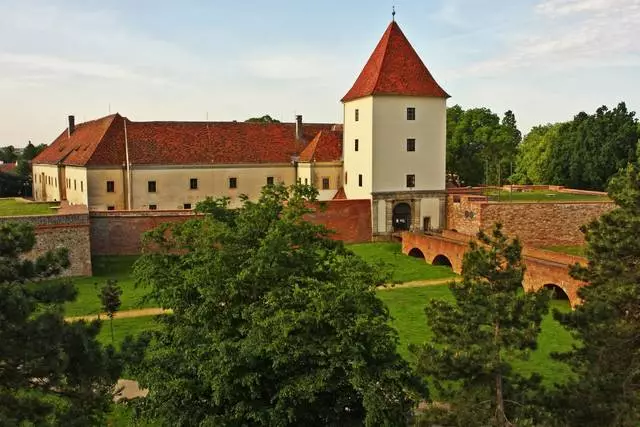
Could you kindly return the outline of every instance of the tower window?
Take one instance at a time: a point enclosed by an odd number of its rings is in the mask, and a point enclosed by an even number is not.
[[[116,190],[115,189],[114,181],[107,181],[106,184],[106,191],[112,193]]]
[[[190,189],[194,190],[197,189],[198,189],[198,179],[196,178],[191,178],[190,181]]]
[[[267,176],[267,185],[274,185],[274,178],[273,176],[269,176],[268,178]]]
[[[363,185],[363,176],[364,175],[360,174],[358,176],[358,183],[359,187],[362,187]]]
[[[408,153],[409,152],[414,152],[415,150],[415,140],[414,138],[410,138],[406,140],[406,145]]]
[[[110,211],[111,211],[115,210],[115,206],[111,205],[109,205],[108,207],[107,205],[107,210]]]
[[[355,109],[355,120],[356,122],[359,121],[359,109]]]
[[[406,175],[406,185],[408,188],[412,188],[415,187],[415,175],[413,174],[410,174]]]
[[[407,107],[407,120],[415,120],[415,108],[413,107]]]
[[[324,190],[328,190],[330,186],[330,181],[329,177],[323,177],[322,180],[322,189]]]
[[[184,209],[191,209],[192,205],[189,203],[184,203],[183,206]]]
[[[157,192],[156,191],[156,181],[148,181],[148,192],[153,193]],[[150,208],[151,210],[151,207]]]
[[[149,206],[149,210],[157,210],[157,205],[155,204],[150,204]]]
[[[229,187],[230,189],[234,189],[237,188],[237,178],[235,177],[230,177],[229,180]]]
[[[355,139],[354,144],[354,148],[356,152],[359,151],[359,139]]]
[[[83,181],[80,182],[81,185],[80,186],[81,192],[83,192]]]
[[[345,171],[344,182],[345,180],[345,185],[349,184],[348,183],[348,173],[349,172]]]

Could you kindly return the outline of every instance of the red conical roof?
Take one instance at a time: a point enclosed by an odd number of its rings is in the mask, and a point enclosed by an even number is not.
[[[437,97],[450,97],[447,93],[440,87],[409,42],[396,22],[392,20],[365,66],[351,89],[341,100],[345,102],[371,95],[399,95]]]

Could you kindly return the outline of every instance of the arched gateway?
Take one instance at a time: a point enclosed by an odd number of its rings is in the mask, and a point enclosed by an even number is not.
[[[406,231],[410,229],[411,219],[411,206],[407,203],[398,203],[393,209],[393,223],[394,231]]]

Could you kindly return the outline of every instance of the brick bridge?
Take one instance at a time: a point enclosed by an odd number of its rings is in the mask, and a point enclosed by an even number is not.
[[[558,296],[567,298],[573,307],[580,302],[576,290],[585,284],[569,277],[569,265],[587,262],[584,258],[534,248],[526,247],[523,251],[523,257],[526,268],[523,286],[527,291],[536,291],[542,288],[555,289]],[[426,262],[437,265],[450,265],[455,273],[461,273],[463,256],[467,249],[471,236],[451,231],[445,231],[440,235],[431,235],[406,232],[402,234],[402,250],[404,254],[424,258]]]

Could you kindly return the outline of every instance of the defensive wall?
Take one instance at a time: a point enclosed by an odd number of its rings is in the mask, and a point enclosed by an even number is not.
[[[530,247],[523,247],[523,260],[526,268],[523,286],[526,291],[536,291],[542,288],[560,288],[567,296],[572,306],[580,303],[577,293],[579,287],[585,284],[569,276],[569,266],[576,263],[585,264],[587,260],[583,258]],[[441,235],[406,232],[402,234],[402,250],[404,254],[424,258],[427,263],[445,265],[451,265],[453,271],[459,274],[462,272],[462,263],[464,254],[469,248],[470,236],[452,231],[444,231]]]
[[[36,237],[35,247],[24,257],[33,260],[51,250],[58,248],[67,248],[69,252],[70,267],[62,273],[62,276],[92,276],[90,233],[90,219],[86,208],[65,210],[64,205],[56,215],[40,215],[6,216],[0,217],[0,223],[14,222],[33,224]]]
[[[615,203],[608,201],[509,202],[501,202],[491,201],[485,196],[478,194],[478,189],[451,189],[447,197],[447,229],[471,236],[475,236],[479,230],[490,230],[496,222],[502,223],[504,232],[509,235],[516,236],[525,244],[533,246],[578,245],[585,243],[580,227],[614,208]],[[552,186],[526,186],[528,190],[546,190],[576,194],[605,195],[607,193],[568,189]]]
[[[152,229],[163,223],[182,222],[197,217],[192,210],[177,210],[173,211],[90,211],[90,228],[92,255],[114,255],[137,254],[141,253],[142,247],[141,237],[143,233]],[[334,200],[321,203],[315,212],[306,217],[312,222],[323,225],[336,232],[330,237],[350,243],[356,243],[367,242],[371,240],[371,206],[369,200]]]

